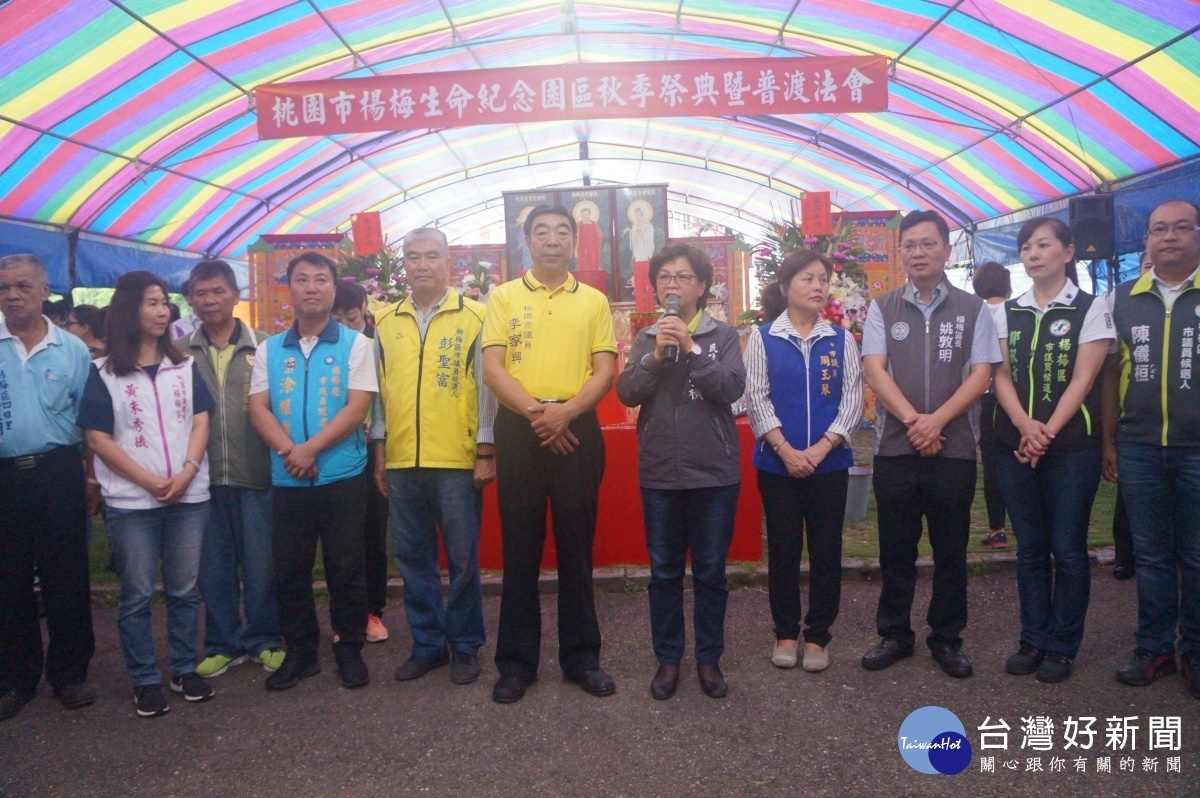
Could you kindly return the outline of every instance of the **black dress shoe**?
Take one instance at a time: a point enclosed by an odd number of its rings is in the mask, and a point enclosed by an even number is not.
[[[566,676],[567,680],[577,683],[583,690],[591,695],[602,697],[612,695],[616,690],[616,683],[609,674],[602,669],[597,669],[586,671],[577,677]]]
[[[957,678],[964,678],[972,676],[973,668],[970,661],[957,645],[942,644],[942,645],[931,646],[931,652],[934,659],[948,675]]]
[[[1115,579],[1119,581],[1125,581],[1133,578],[1136,574],[1135,566],[1131,565],[1118,565],[1113,568],[1112,574]]]
[[[678,685],[680,669],[679,665],[660,665],[650,685],[650,693],[655,700],[666,700],[672,697],[676,692]]]
[[[708,666],[698,666],[697,673],[701,688],[706,695],[712,698],[724,698],[728,691],[728,685],[718,665],[710,665]]]
[[[452,651],[451,682],[457,685],[464,685],[472,683],[478,679],[481,671],[477,655],[456,651]]]
[[[493,687],[492,700],[502,704],[515,703],[524,697],[526,688],[535,681],[536,677],[529,679],[516,676],[502,676]]]
[[[304,656],[288,652],[281,666],[265,680],[266,688],[272,690],[285,690],[296,686],[302,679],[317,675],[321,672],[321,667],[315,655]]]
[[[34,698],[36,692],[22,692],[10,689],[0,690],[0,721],[16,715],[23,707],[23,706]]]
[[[91,687],[83,683],[61,686],[54,689],[54,695],[67,709],[76,709],[88,706],[96,701],[96,693]]]
[[[404,681],[414,680],[422,677],[436,668],[446,665],[449,661],[449,654],[444,649],[440,655],[434,658],[429,658],[413,655],[397,668],[394,675],[397,680]]]
[[[368,685],[370,680],[368,668],[363,660],[360,652],[352,650],[341,652],[337,655],[338,665],[338,672],[341,684],[344,688],[351,689],[359,688]]]
[[[910,646],[906,647],[892,639],[884,638],[879,644],[864,655],[861,662],[863,668],[869,670],[880,670],[888,668],[900,659],[912,656],[914,649]]]

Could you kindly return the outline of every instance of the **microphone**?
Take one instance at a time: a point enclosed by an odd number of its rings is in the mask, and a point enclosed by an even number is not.
[[[668,295],[664,303],[665,309],[664,318],[669,317],[679,317],[680,313],[680,300],[678,296],[674,295]],[[679,351],[677,346],[672,345],[665,349],[665,359],[671,361],[678,362],[679,358]]]

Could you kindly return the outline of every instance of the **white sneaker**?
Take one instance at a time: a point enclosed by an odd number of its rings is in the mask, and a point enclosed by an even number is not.
[[[784,646],[777,642],[775,646],[771,657],[771,661],[776,667],[788,669],[796,667],[798,660],[798,646]]]
[[[806,644],[803,657],[803,669],[807,672],[819,672],[828,668],[829,664],[828,646],[824,647],[810,648]]]

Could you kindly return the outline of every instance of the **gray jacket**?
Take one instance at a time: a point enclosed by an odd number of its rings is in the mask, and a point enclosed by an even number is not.
[[[659,327],[657,323],[638,333],[617,383],[617,395],[626,406],[641,406],[637,427],[639,439],[639,484],[645,488],[668,490],[720,487],[741,483],[739,444],[731,406],[744,392],[746,378],[738,332],[730,325],[705,315],[692,338],[703,352],[691,359],[682,353],[679,361],[659,363],[652,357]]]
[[[268,337],[264,332],[254,330],[237,319],[233,338],[236,349],[227,367],[223,387],[218,384],[207,336],[201,326],[178,342],[194,356],[199,371],[216,403],[210,419],[209,440],[207,449],[211,485],[263,489],[271,487],[271,473],[268,448],[250,423],[248,412],[248,397],[257,345]]]

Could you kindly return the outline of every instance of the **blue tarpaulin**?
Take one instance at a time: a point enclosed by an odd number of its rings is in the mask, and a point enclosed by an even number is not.
[[[81,234],[76,247],[76,285],[83,287],[113,287],[120,275],[126,272],[137,270],[149,271],[163,278],[172,291],[179,291],[191,268],[201,259],[197,256],[188,257],[133,245],[112,243],[104,240],[91,238]]]
[[[59,294],[66,294],[71,288],[69,261],[70,246],[68,236],[58,229],[4,220],[0,220],[0,257],[15,254],[32,254],[39,258],[45,265],[50,286],[52,291]]]
[[[128,243],[118,243],[81,234],[75,250],[76,274],[76,285],[82,287],[113,287],[120,275],[128,271],[143,270],[149,271],[163,278],[172,291],[180,291],[192,267],[202,259],[199,255],[174,252]],[[235,261],[230,261],[240,288],[248,286],[248,274],[246,264]]]
[[[1184,199],[1194,202],[1200,201],[1200,160],[1193,160],[1174,169],[1119,183],[1113,188],[1115,249],[1120,258],[1120,280],[1136,276],[1139,255],[1144,247],[1143,239],[1149,215],[1156,206],[1170,199]],[[1066,199],[1009,214],[977,230],[974,236],[973,262],[977,266],[990,260],[1009,265],[1020,261],[1015,239],[1022,224],[1029,219],[1048,215],[1069,223],[1069,207]],[[1100,268],[1102,278],[1104,269]]]

